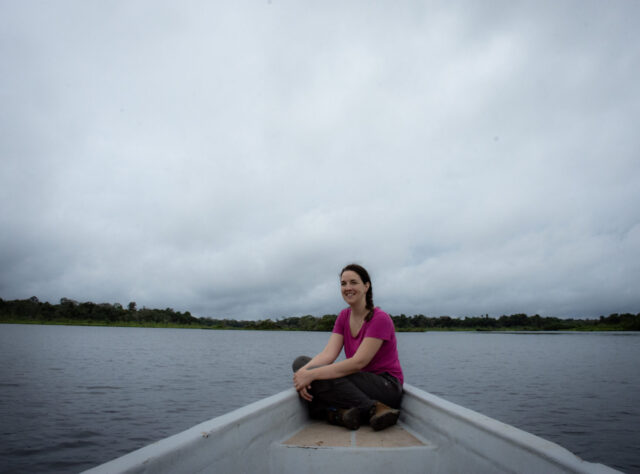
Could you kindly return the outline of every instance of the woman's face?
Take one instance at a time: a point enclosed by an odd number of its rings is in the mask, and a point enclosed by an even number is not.
[[[348,269],[347,271],[343,272],[341,276],[341,290],[343,298],[347,304],[352,305],[356,304],[362,301],[366,301],[366,294],[370,285],[369,283],[365,284],[357,273]]]

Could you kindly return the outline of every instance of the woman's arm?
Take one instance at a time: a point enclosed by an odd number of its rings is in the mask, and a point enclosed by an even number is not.
[[[308,369],[306,367],[313,367],[312,363],[316,358],[294,374],[294,387],[299,391],[306,388],[315,380],[322,380],[338,378],[355,373],[366,367],[381,347],[383,340],[366,336],[357,351],[351,358],[335,363],[330,363],[330,365]]]
[[[307,363],[300,370],[310,367],[314,367],[331,364],[334,362],[340,353],[343,345],[343,336],[340,334],[332,333],[324,349]]]
[[[296,372],[296,374],[307,371],[307,367],[316,367],[322,365],[332,364],[338,356],[343,346],[343,338],[342,334],[332,333],[328,342],[324,349]],[[296,375],[294,373],[294,385],[300,396],[302,398],[308,401],[311,401],[313,397],[308,391],[310,387],[310,383],[306,385],[295,385],[295,379]]]

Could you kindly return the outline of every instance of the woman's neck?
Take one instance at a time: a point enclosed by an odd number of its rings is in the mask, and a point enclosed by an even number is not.
[[[351,306],[351,314],[354,318],[359,319],[364,319],[368,313],[369,311],[366,307],[366,302],[363,301],[358,303]]]

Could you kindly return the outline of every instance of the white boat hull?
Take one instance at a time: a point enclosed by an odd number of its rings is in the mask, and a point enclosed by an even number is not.
[[[119,473],[304,473],[353,472],[384,473],[400,471],[404,473],[507,473],[618,473],[605,465],[586,462],[561,446],[447,401],[406,384],[402,407],[401,426],[421,441],[420,446],[394,447],[328,446],[296,446],[283,442],[308,425],[309,421],[301,401],[292,388],[196,426],[87,471],[92,474]]]

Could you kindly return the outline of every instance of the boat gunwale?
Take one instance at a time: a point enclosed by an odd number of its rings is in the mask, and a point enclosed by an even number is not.
[[[363,446],[359,447],[300,446],[286,445],[282,443],[308,423],[308,417],[303,402],[292,387],[283,391],[203,422],[176,434],[162,439],[86,471],[91,474],[122,472],[172,472],[172,467],[183,467],[185,456],[191,468],[184,472],[205,472],[213,461],[229,467],[235,462],[252,463],[247,458],[253,452],[275,447],[282,449],[310,449],[340,453],[371,452],[382,449]],[[506,444],[558,468],[562,472],[591,473],[619,473],[605,465],[585,461],[560,445],[449,401],[406,383],[400,421],[401,425],[428,445],[419,447],[387,447],[385,451],[415,452],[427,450],[446,456],[456,456],[463,450],[506,471],[514,470],[510,463],[500,459],[500,448]],[[234,446],[242,446],[241,454],[232,454]],[[453,421],[452,430],[445,429]]]
[[[244,422],[253,418],[257,415],[287,403],[295,403],[299,398],[295,389],[291,388],[238,408],[230,412],[210,419],[185,430],[161,439],[87,470],[82,474],[94,474],[119,472],[148,472],[148,464],[166,456],[168,452],[176,453],[187,452],[209,438],[214,439],[218,433],[222,433],[235,427],[245,426]],[[300,415],[305,420],[298,424],[293,420],[295,427],[285,432],[293,434],[306,422],[306,416]]]
[[[446,416],[460,421],[492,436],[550,462],[564,469],[569,469],[573,472],[580,473],[619,473],[621,472],[603,464],[586,461],[559,444],[465,407],[461,406],[411,385],[404,383],[405,398],[408,395],[413,398]],[[444,438],[462,443],[466,448],[478,455],[484,457],[483,453],[479,451],[462,436],[451,436],[450,431],[445,431],[436,424],[426,423],[429,428]],[[408,414],[404,404],[401,417],[410,428],[421,423],[413,423],[412,417],[425,424],[418,413]],[[413,427],[413,431],[423,432]]]

